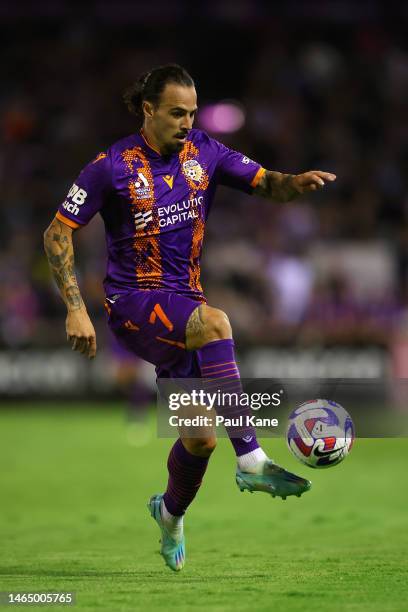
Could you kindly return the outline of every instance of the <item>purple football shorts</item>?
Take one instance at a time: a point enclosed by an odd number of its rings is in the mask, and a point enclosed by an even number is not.
[[[156,373],[158,378],[200,378],[201,374],[198,364],[196,351],[186,351],[186,326],[191,314],[202,302],[174,293],[158,290],[137,290],[115,298],[106,298],[105,307],[109,316],[109,326],[120,344],[132,353],[156,366]]]

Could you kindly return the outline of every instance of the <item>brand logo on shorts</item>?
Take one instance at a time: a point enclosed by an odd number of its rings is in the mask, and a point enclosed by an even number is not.
[[[148,210],[150,211],[143,212],[139,212],[134,214],[136,228],[137,230],[144,229],[147,225],[153,218],[152,214],[152,210]]]
[[[140,327],[135,324],[130,320],[128,320],[124,323],[124,327],[130,331],[139,331],[140,329]]]
[[[183,172],[186,177],[196,182],[200,182],[203,174],[203,169],[197,160],[191,159],[184,162],[182,166]]]

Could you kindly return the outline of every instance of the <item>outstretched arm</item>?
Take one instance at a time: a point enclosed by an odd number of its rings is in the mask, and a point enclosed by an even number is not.
[[[316,170],[296,175],[288,174],[272,171],[266,171],[255,188],[254,193],[263,197],[280,202],[286,202],[292,200],[302,194],[320,189],[325,185],[325,181],[334,181],[337,176],[333,174]]]
[[[77,350],[90,358],[96,357],[96,337],[94,328],[88,314],[80,293],[74,267],[74,254],[72,238],[73,230],[67,225],[55,218],[44,233],[44,246],[50,268],[67,308],[66,329],[67,339],[72,345],[72,350]]]

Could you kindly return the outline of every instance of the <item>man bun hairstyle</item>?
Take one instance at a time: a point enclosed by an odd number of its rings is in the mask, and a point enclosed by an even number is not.
[[[184,68],[177,64],[167,64],[156,68],[148,72],[143,73],[124,93],[123,98],[129,112],[136,116],[141,126],[144,118],[142,106],[143,102],[147,101],[156,106],[159,104],[161,94],[168,83],[173,83],[188,87],[194,87],[194,82],[191,76]]]

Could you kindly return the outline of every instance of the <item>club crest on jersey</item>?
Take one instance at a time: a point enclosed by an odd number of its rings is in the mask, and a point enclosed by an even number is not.
[[[152,210],[148,210],[150,211],[143,212],[139,212],[135,213],[134,217],[135,219],[135,224],[136,230],[140,230],[145,228],[150,221],[152,221],[153,217],[152,214]]]
[[[203,169],[197,160],[191,159],[184,162],[182,166],[183,172],[187,178],[196,182],[200,182],[202,178],[203,174]]]

